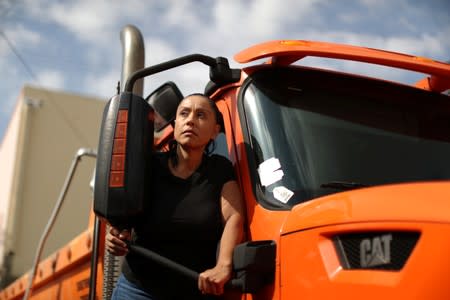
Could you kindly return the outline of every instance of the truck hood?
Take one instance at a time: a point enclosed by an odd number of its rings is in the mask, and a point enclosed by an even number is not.
[[[323,226],[360,222],[395,221],[403,222],[408,221],[450,223],[450,181],[414,183],[389,185],[358,189],[334,194],[323,197],[295,206],[287,217],[281,231],[282,234]]]

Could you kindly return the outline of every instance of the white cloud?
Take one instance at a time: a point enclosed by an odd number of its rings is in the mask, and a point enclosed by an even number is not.
[[[120,73],[120,69],[109,70],[109,71],[93,73],[86,75],[83,84],[83,90],[88,91],[87,94],[94,95],[97,97],[103,98],[107,100],[111,97],[116,94],[116,90],[117,84],[120,79],[121,74]]]
[[[214,24],[215,28],[219,34],[227,33],[232,34],[242,33],[242,31],[236,31],[236,28],[240,27],[240,29],[244,31],[247,18],[245,17],[248,12],[248,3],[242,2],[232,1],[218,0],[213,10]],[[237,20],[241,20],[240,24],[237,24]]]
[[[349,12],[345,12],[341,13],[337,16],[338,20],[345,24],[354,24],[358,22],[360,22],[363,17],[364,16],[359,13]]]
[[[145,48],[146,66],[157,64],[168,60],[176,58],[180,55],[177,51],[176,47],[168,42],[159,38],[156,38],[152,36],[144,37],[145,44]]]
[[[144,96],[148,95],[151,92],[156,88],[168,81],[174,82],[179,88],[183,95],[186,95],[197,92],[203,92],[206,84],[209,80],[209,71],[208,67],[203,65],[199,63],[193,63],[171,70],[157,74],[153,76],[150,76],[145,79],[145,83]]]
[[[319,40],[318,37],[323,41],[367,47],[403,53],[413,55],[434,57],[442,57],[449,53],[450,43],[445,37],[450,35],[450,26],[448,29],[434,35],[424,33],[418,36],[397,35],[387,36],[388,37],[372,34],[361,34],[352,32],[338,31],[319,32],[314,30],[312,31],[306,31],[304,34],[304,39],[311,40]]]
[[[191,32],[187,32],[188,38],[184,39],[186,43],[183,47],[185,54],[192,53],[200,53],[215,56],[224,56],[228,58],[233,65],[233,55],[242,50],[254,44],[276,39],[295,38],[299,38],[298,32],[306,28],[299,25],[304,22],[308,22],[312,19],[317,20],[321,18],[317,13],[317,6],[322,1],[283,1],[282,5],[277,1],[269,0],[253,1],[219,0],[213,2],[211,7],[205,8],[211,11],[208,19],[199,15],[196,17],[203,21],[202,25]],[[297,32],[294,36],[293,32]]]
[[[389,4],[392,4],[392,1],[388,0],[360,0],[361,3],[366,6],[367,9],[371,9],[383,7],[388,7]]]
[[[11,43],[14,48],[21,47],[21,48],[26,47],[34,47],[38,45],[41,41],[41,35],[37,32],[24,27],[23,25],[19,24],[20,25],[8,26],[2,30],[7,39]],[[5,49],[10,49],[7,51],[12,51],[6,43],[6,42],[0,43],[0,55],[5,55]]]
[[[176,83],[184,95],[190,94],[196,92],[203,92],[205,86],[209,79],[209,71],[207,67],[200,64],[193,64],[162,72],[145,78],[145,85],[143,93],[144,98],[156,88],[168,81],[172,81]],[[87,75],[83,83],[84,89],[90,94],[107,100],[111,97],[116,94],[117,83],[120,78],[120,70],[114,70],[116,69],[105,72],[92,74]]]
[[[443,54],[443,49],[439,41],[435,39],[437,38],[426,34],[419,38],[409,37],[395,37],[389,38],[382,40],[380,46],[388,50],[407,53],[414,55],[424,55],[435,56]]]
[[[37,80],[40,86],[42,87],[61,90],[65,87],[65,80],[64,75],[61,71],[57,70],[42,70],[44,71],[40,71],[37,75]]]
[[[130,23],[137,25],[145,37],[146,66],[158,63],[184,55],[194,53],[200,53],[213,56],[226,56],[234,67],[232,56],[237,52],[253,44],[275,39],[294,38],[327,41],[364,46],[402,52],[434,58],[448,56],[450,29],[427,33],[423,30],[413,36],[421,26],[416,25],[410,14],[415,16],[421,12],[418,8],[411,8],[400,16],[402,25],[409,28],[408,33],[389,32],[382,34],[375,31],[365,31],[358,27],[349,31],[339,30],[334,27],[332,22],[361,24],[366,14],[371,16],[375,13],[388,17],[387,13],[392,2],[376,0],[362,0],[353,2],[372,10],[353,14],[345,9],[336,9],[336,19],[328,20],[322,10],[328,3],[323,0],[305,1],[290,0],[281,2],[272,0],[248,1],[226,0],[209,1],[181,0],[151,1],[130,0],[126,2],[101,0],[60,1],[48,0],[24,0],[26,9],[37,19],[50,24],[56,24],[61,31],[65,30],[83,42],[79,53],[90,63],[83,71],[91,74],[81,74],[86,84],[80,90],[108,97],[114,93],[116,84],[120,78],[121,52],[119,33],[121,26]],[[148,80],[148,84],[153,87],[167,80],[175,81],[186,90],[193,92],[203,88],[208,78],[207,72],[201,64],[192,64],[193,67],[165,72]],[[405,7],[405,2],[401,2],[395,7]],[[38,43],[40,38],[37,34],[33,43]],[[351,63],[349,68],[358,68]],[[62,86],[70,84],[63,81]]]
[[[204,21],[199,15],[200,10],[205,9],[205,7],[200,7],[201,2],[193,0],[170,0],[166,2],[167,7],[163,14],[162,19],[164,21],[164,25],[169,27],[176,26],[181,26],[185,28],[194,30],[203,24],[202,22]]]
[[[267,39],[279,34],[283,35],[282,31],[286,25],[290,24],[295,21],[303,24],[302,20],[307,20],[312,17],[316,6],[320,1],[319,0],[311,1],[284,1],[282,2],[270,0],[254,1],[233,1],[221,0],[216,2],[213,13],[216,25],[216,29],[219,34],[226,36],[240,36],[244,39]]]
[[[341,31],[336,31],[320,32],[312,30],[304,33],[305,40],[317,40],[316,37],[320,36],[320,41],[374,48],[384,50],[432,58],[444,57],[450,46],[447,42],[443,42],[443,37],[448,35],[444,31],[436,35],[424,34],[417,36],[409,36],[403,35],[384,37],[371,34],[363,34]],[[425,76],[415,72],[402,70],[394,68],[350,61],[333,59],[311,58],[307,58],[298,62],[299,64],[321,68],[336,70],[390,80],[398,81],[410,84]]]
[[[99,43],[104,43],[111,40],[112,35],[117,34],[114,27],[124,19],[138,19],[145,16],[145,10],[152,6],[140,0],[117,1],[99,0],[94,1],[88,0],[55,2],[50,0],[42,0],[38,1],[30,0],[25,0],[25,5],[28,12],[36,19],[40,19],[46,22],[55,22],[76,36],[78,40]]]
[[[109,9],[104,1],[78,1],[69,6],[65,4],[58,3],[52,4],[49,8],[49,16],[52,20],[61,25],[77,36],[78,40],[96,41],[103,40],[102,33],[108,36],[108,28],[116,17],[115,10]]]
[[[209,81],[209,67],[203,64],[199,63],[194,63],[186,66],[179,72],[175,72],[177,73],[175,77],[173,77],[175,81],[178,85],[183,94],[186,95],[193,93],[199,92],[203,92],[205,86]]]

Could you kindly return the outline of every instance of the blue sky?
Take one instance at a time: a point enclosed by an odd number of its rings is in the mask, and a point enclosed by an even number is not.
[[[152,1],[132,0],[80,0],[76,1],[54,0],[0,0],[0,92],[2,96],[0,104],[0,139],[2,139],[21,88],[26,83],[41,87],[61,90],[99,97],[106,100],[115,93],[116,82],[120,79],[122,51],[120,41],[120,31],[127,23],[139,27],[145,42],[147,66],[192,53],[227,57],[234,67],[238,66],[232,59],[237,52],[256,43],[281,39],[313,40],[357,45],[423,56],[442,61],[450,61],[450,0],[409,1],[405,0],[346,0],[340,1],[318,0],[156,0]],[[145,93],[167,80],[176,81],[184,94],[202,91],[208,80],[208,69],[200,64],[185,67],[145,80]],[[351,63],[306,59],[304,64],[328,67],[412,83],[419,79],[421,75]]]

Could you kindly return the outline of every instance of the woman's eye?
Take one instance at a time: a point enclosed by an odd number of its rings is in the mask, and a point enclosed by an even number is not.
[[[197,112],[197,117],[200,118],[204,118],[205,117],[205,113],[201,112],[199,112],[198,114]]]

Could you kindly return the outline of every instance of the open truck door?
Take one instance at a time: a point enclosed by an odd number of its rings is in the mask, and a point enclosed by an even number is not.
[[[101,219],[119,229],[132,228],[135,220],[143,212],[144,202],[150,200],[152,191],[147,188],[147,184],[151,179],[150,155],[153,150],[155,123],[157,132],[164,128],[174,120],[177,107],[183,97],[175,84],[169,82],[159,87],[144,100],[141,96],[132,93],[135,82],[147,76],[189,63],[200,62],[210,67],[210,80],[217,84],[223,84],[235,82],[240,80],[240,69],[230,69],[227,59],[221,57],[215,58],[198,54],[194,54],[179,58],[136,71],[130,75],[126,82],[124,90],[110,100],[105,107],[101,128],[96,167],[94,202],[94,213]],[[240,244],[234,251],[234,268],[237,276],[229,282],[228,286],[249,293],[255,292],[267,284],[273,281],[275,269],[275,243],[271,241],[256,241]],[[129,243],[129,249],[174,271],[183,274],[188,279],[197,281],[199,274],[148,249]]]

